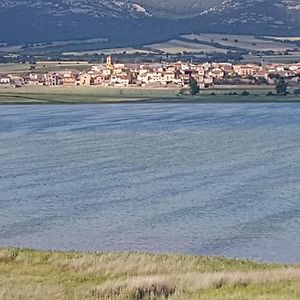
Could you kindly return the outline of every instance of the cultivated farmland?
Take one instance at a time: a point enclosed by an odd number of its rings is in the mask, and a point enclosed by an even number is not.
[[[215,52],[222,53],[226,53],[227,51],[226,49],[218,48],[213,46],[196,43],[184,41],[173,39],[166,42],[149,45],[145,46],[147,47],[165,52],[166,53],[174,54],[178,53],[187,52],[199,52],[210,53]]]
[[[270,50],[277,51],[284,51],[290,49],[296,48],[297,46],[291,43],[287,43],[282,41],[278,41],[271,39],[259,38],[254,36],[246,35],[238,35],[216,34],[190,34],[188,35],[183,35],[182,37],[191,41],[195,40],[199,42],[204,42],[217,43],[223,46],[228,47],[236,47],[242,49],[250,50],[255,51],[266,51]]]

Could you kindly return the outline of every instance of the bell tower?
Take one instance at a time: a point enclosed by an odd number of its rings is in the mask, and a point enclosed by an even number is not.
[[[106,64],[106,68],[111,69],[113,68],[112,58],[110,54],[108,57],[107,55]]]

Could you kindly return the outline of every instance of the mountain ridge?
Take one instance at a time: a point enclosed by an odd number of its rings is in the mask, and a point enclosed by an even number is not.
[[[79,38],[106,37],[115,39],[119,38],[128,41],[132,38],[136,40],[140,39],[145,40],[149,36],[149,41],[162,39],[184,33],[200,32],[233,33],[263,35],[300,35],[300,0],[213,0],[209,1],[191,0],[167,0],[163,2],[155,0],[128,0],[120,1],[100,0],[96,1],[90,0],[49,0],[45,1],[35,0],[3,0],[0,4],[0,27],[5,29],[0,32],[0,42],[21,42],[56,40]]]

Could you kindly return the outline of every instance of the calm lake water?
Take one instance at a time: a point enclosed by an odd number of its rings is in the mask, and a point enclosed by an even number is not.
[[[269,261],[300,262],[300,104],[117,104],[113,105],[78,105],[0,106],[0,246],[17,246],[47,249],[103,250],[134,250],[218,255],[253,258]]]

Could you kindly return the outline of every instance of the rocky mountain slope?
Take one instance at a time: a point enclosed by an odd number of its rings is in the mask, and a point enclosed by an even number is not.
[[[107,16],[117,18],[122,18],[126,15],[132,17],[137,17],[141,15],[149,15],[145,9],[141,6],[136,3],[129,1],[120,1],[100,0],[96,1],[90,0],[49,0],[45,1],[33,0],[3,0],[0,6],[4,9],[21,9],[25,7],[30,8],[34,10],[39,10],[43,13],[46,13],[53,16],[62,16],[70,14],[77,15],[81,14],[85,15],[89,15],[95,17],[105,17]]]
[[[126,40],[135,39],[144,39],[157,40],[183,33],[194,32],[214,32],[263,34],[286,35],[300,35],[300,0],[167,0],[163,1],[157,0],[52,0],[1,0],[0,5],[0,28],[4,28],[0,33],[0,41],[27,41],[95,37],[119,37]]]

